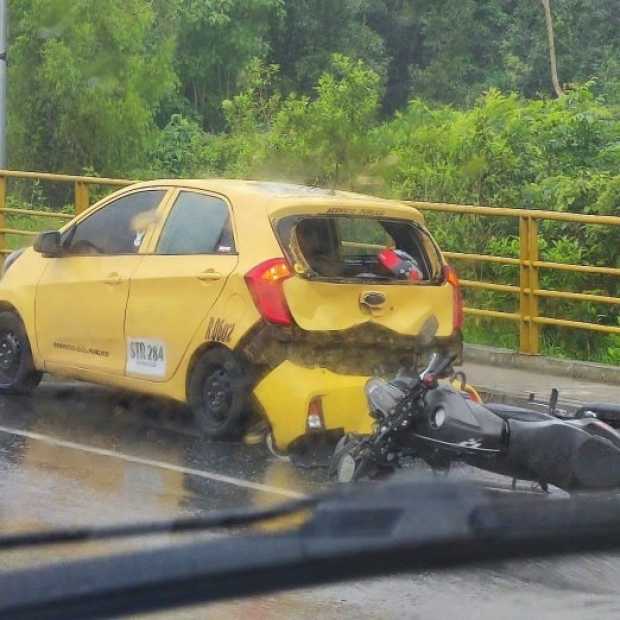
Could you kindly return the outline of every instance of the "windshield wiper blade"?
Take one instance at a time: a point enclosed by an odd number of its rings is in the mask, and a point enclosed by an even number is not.
[[[287,502],[282,502],[263,508],[242,508],[208,512],[204,515],[122,525],[79,527],[46,531],[9,534],[0,536],[0,552],[28,547],[108,540],[165,534],[189,533],[221,528],[245,527],[262,522],[298,513],[313,507],[327,496],[314,495]]]
[[[607,496],[563,499],[534,498],[494,495],[470,485],[433,482],[425,484],[394,483],[337,494],[318,503],[309,519],[298,529],[278,534],[257,534],[207,540],[199,539],[158,548],[121,553],[0,574],[0,618],[97,618],[127,615],[365,577],[458,566],[480,562],[578,552],[620,550],[620,498]]]

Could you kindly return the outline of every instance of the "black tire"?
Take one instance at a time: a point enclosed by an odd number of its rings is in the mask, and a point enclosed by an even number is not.
[[[188,402],[194,413],[201,432],[206,438],[221,440],[226,439],[230,440],[240,438],[244,430],[251,380],[245,367],[234,353],[224,348],[214,348],[203,353],[192,369],[188,387]]]
[[[362,438],[353,434],[346,434],[338,441],[328,467],[328,475],[330,480],[345,484],[366,480],[382,480],[390,476],[396,471],[392,465],[380,465],[364,457],[359,448]]]
[[[339,481],[339,474],[340,462],[343,455],[349,452],[353,446],[353,440],[350,435],[345,433],[339,440],[336,445],[333,453],[328,465],[328,475],[331,481]]]
[[[30,345],[23,323],[17,314],[9,311],[2,311],[0,315],[0,394],[29,394],[37,387],[43,375],[35,369]]]
[[[356,482],[365,478],[370,468],[367,460],[362,458],[359,452],[360,439],[352,434],[345,434],[339,441],[336,446],[328,468],[328,474],[331,480],[344,484]]]

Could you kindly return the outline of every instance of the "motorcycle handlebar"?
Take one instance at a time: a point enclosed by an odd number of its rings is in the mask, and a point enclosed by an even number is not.
[[[424,381],[426,377],[440,378],[447,369],[451,367],[454,362],[457,358],[455,354],[450,355],[446,354],[433,353],[430,361],[426,369],[420,375],[421,380]]]

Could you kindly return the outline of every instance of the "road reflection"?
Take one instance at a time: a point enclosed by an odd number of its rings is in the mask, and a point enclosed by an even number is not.
[[[4,431],[0,433],[0,484],[3,500],[0,510],[0,528],[3,532],[25,529],[159,519],[245,505],[262,505],[287,498],[284,492],[307,493],[320,486],[320,473],[304,477],[293,466],[273,458],[263,446],[205,442],[194,434],[191,418],[184,408],[172,403],[128,395],[101,388],[47,384],[32,398],[3,398],[0,402],[0,426],[32,435],[25,437]],[[244,483],[274,487],[284,493],[272,493],[267,489],[245,488]],[[148,463],[129,461],[125,458],[145,459]],[[88,448],[106,452],[102,454],[89,452]],[[174,468],[196,471],[195,475]]]

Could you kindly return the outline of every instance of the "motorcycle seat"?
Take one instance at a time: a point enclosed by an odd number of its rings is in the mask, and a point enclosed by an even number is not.
[[[483,405],[500,417],[505,420],[510,420],[512,419],[525,422],[535,422],[551,420],[555,419],[552,415],[516,406],[498,403],[486,403]]]

